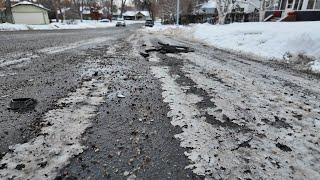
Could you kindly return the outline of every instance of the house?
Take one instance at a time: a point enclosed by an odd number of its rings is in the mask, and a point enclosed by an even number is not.
[[[213,0],[209,0],[208,2],[201,5],[200,4],[200,9],[198,11],[199,14],[209,14],[214,15],[212,14],[217,14],[217,3]]]
[[[124,13],[123,14],[124,19],[129,20],[145,20],[150,18],[150,15],[148,11],[127,11]]]
[[[44,24],[49,24],[48,10],[49,12],[50,10],[40,5],[25,1],[14,4],[12,7],[12,11],[13,19],[14,23],[19,24],[31,24],[35,25]]]
[[[102,18],[103,14],[103,9],[102,9],[98,7],[92,8],[94,7],[89,8],[91,7],[84,7],[82,11],[83,17],[83,19],[88,20],[100,20]],[[80,6],[80,10],[81,12],[81,8]]]
[[[271,2],[266,4],[265,21],[319,21],[320,19],[320,0],[277,0],[273,3]]]
[[[151,17],[149,11],[139,11],[136,15],[136,20],[144,20],[152,18]]]
[[[228,24],[229,21],[230,22],[252,22],[259,21],[259,12],[261,1],[262,0],[235,0],[231,5],[230,3],[229,9],[230,9],[226,19]]]
[[[217,3],[213,0],[209,0],[208,2],[197,4],[192,14],[183,14],[182,13],[180,22],[183,24],[196,23],[202,23],[206,22],[210,23],[214,23],[213,21],[218,14],[217,7]]]

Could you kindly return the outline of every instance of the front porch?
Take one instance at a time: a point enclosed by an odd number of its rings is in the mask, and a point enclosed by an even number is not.
[[[278,1],[277,1],[272,4],[270,4],[266,11],[265,16],[265,21],[320,21],[320,0],[280,0]]]

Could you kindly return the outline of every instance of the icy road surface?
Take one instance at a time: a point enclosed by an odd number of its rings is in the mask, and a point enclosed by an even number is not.
[[[319,76],[297,71],[286,65],[268,63],[233,54],[198,43],[180,40],[170,36],[150,35],[139,30],[139,24],[124,28],[118,28],[87,30],[79,30],[2,33],[0,38],[4,40],[0,45],[0,137],[0,179],[180,179],[320,179],[320,149],[319,145],[320,127],[320,85]],[[148,58],[141,57],[138,53],[157,45],[158,41],[194,48],[194,52],[178,54],[163,54],[153,51]],[[34,110],[27,112],[14,112],[7,109],[10,99],[20,97],[35,98],[39,102]]]

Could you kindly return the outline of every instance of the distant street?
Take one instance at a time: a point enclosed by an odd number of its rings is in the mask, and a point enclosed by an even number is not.
[[[192,42],[174,37],[147,33],[141,29],[141,23],[121,28],[109,28],[78,30],[0,32],[0,179],[195,179],[320,179],[319,147],[320,133],[320,81],[318,76],[292,70],[289,66],[264,62],[241,55],[234,54],[196,42]],[[159,47],[158,42],[192,48],[194,52],[176,53],[151,52],[144,57],[139,53]],[[24,111],[9,109],[10,101],[17,98],[30,98],[36,101],[35,107]]]

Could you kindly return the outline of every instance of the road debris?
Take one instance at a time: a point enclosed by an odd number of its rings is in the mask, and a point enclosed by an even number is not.
[[[159,46],[154,48],[145,50],[145,52],[140,52],[140,55],[146,58],[150,56],[149,53],[152,52],[159,52],[163,54],[171,53],[176,54],[181,53],[185,53],[194,52],[194,50],[188,47],[184,46],[180,46],[167,44],[159,42],[158,41]]]
[[[118,92],[117,95],[118,98],[125,98],[125,96],[120,92]]]
[[[16,99],[12,99],[10,102],[8,109],[11,110],[21,112],[32,110],[36,107],[37,101],[35,99],[29,98],[18,98]]]

